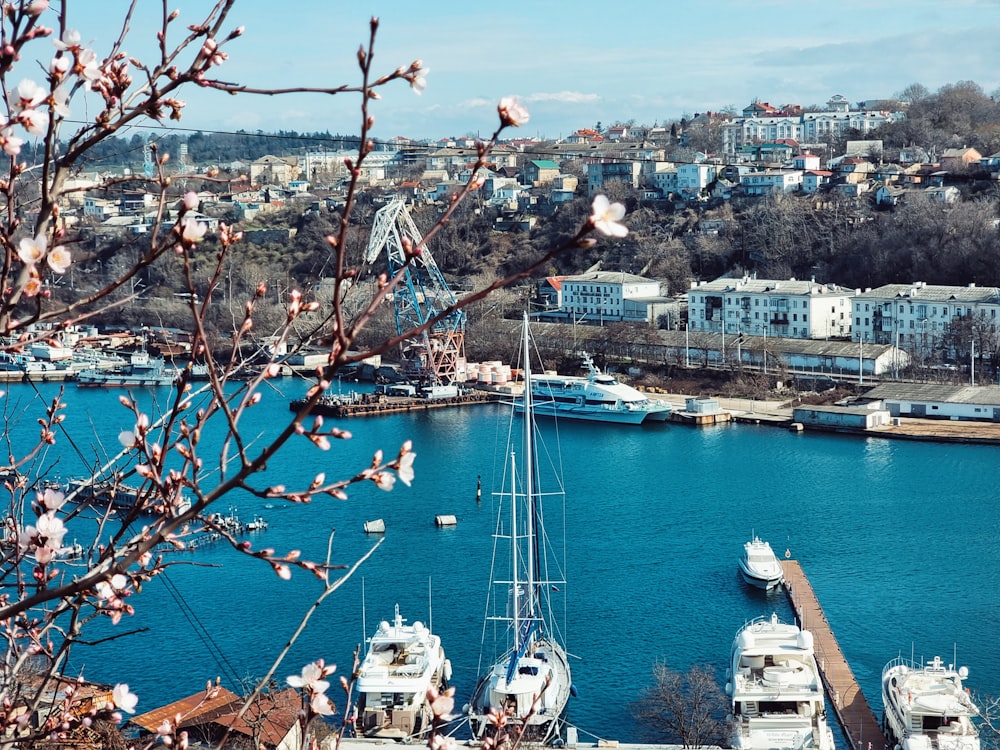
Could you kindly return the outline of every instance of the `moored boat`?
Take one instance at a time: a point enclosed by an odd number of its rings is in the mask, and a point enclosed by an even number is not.
[[[599,371],[589,354],[583,353],[583,363],[588,372],[587,376],[568,376],[549,374],[531,376],[531,385],[535,414],[565,418],[615,423],[636,424],[647,422],[663,422],[669,419],[673,407],[668,402],[658,399],[650,399],[642,392],[621,382],[612,375]]]
[[[742,577],[750,585],[765,590],[769,590],[779,585],[783,580],[783,569],[769,543],[754,535],[751,541],[745,543],[742,555],[739,559],[739,567]]]
[[[560,740],[564,714],[572,688],[570,666],[565,648],[557,636],[556,620],[553,614],[553,598],[563,584],[561,576],[551,574],[558,569],[558,561],[548,548],[544,525],[543,500],[564,498],[561,479],[557,491],[543,493],[539,486],[541,474],[537,462],[536,437],[529,360],[529,329],[525,315],[522,337],[526,381],[522,399],[523,422],[519,447],[513,419],[505,455],[509,461],[503,488],[499,495],[499,515],[494,536],[496,548],[487,619],[496,621],[505,635],[495,645],[492,664],[478,680],[468,712],[474,738],[482,740],[496,734],[497,725],[490,717],[504,716],[506,729],[515,742],[554,744]],[[506,556],[500,548],[509,544]],[[482,663],[489,658],[484,648]]]
[[[735,750],[834,750],[833,733],[827,721],[824,699],[824,690],[814,652],[812,633],[792,624],[782,623],[774,613],[770,619],[758,618],[745,624],[734,638],[725,690],[731,701],[730,715],[731,747]]]
[[[896,750],[980,750],[979,733],[972,719],[980,714],[963,683],[968,675],[967,667],[946,666],[938,655],[925,664],[901,658],[894,659],[885,666],[882,673],[883,731]]]
[[[357,731],[364,736],[409,741],[430,731],[433,715],[427,697],[428,689],[444,690],[451,675],[450,662],[446,659],[441,639],[419,621],[407,626],[396,604],[393,622],[382,621],[370,641],[367,653],[359,668],[356,688],[359,695],[357,707]]]
[[[81,370],[77,375],[77,385],[87,387],[126,387],[171,386],[179,375],[176,369],[166,366],[163,359],[150,357],[146,351],[132,352],[129,362],[123,365],[109,368],[93,367]]]

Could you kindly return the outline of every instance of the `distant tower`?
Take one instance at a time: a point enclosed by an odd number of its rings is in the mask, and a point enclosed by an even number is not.
[[[181,143],[179,149],[179,161],[178,168],[181,173],[186,173],[188,170],[188,143]]]

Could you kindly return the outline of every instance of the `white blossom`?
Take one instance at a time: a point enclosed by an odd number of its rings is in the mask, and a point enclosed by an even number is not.
[[[114,686],[112,694],[113,703],[118,708],[128,713],[134,713],[139,698],[135,694],[131,693],[127,684],[119,683]]]
[[[628,228],[619,221],[625,216],[625,207],[620,203],[611,203],[605,195],[599,194],[594,199],[592,206],[593,212],[589,219],[590,223],[601,233],[607,236],[622,238],[628,234]]]

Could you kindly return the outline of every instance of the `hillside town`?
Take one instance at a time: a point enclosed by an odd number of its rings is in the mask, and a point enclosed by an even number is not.
[[[979,199],[1000,184],[1000,154],[934,144],[888,149],[877,135],[906,121],[905,103],[888,101],[852,103],[838,93],[818,109],[753,101],[740,112],[699,114],[664,127],[619,124],[601,129],[583,128],[558,141],[514,137],[495,146],[474,197],[481,226],[488,234],[532,236],[560,213],[605,191],[623,195],[658,215],[691,217],[665,231],[683,232],[684,243],[732,243],[739,221],[727,204],[745,211],[783,199],[803,201],[817,214],[829,214],[830,201],[847,208],[847,224],[874,220],[859,209],[893,211],[910,199],[941,208]],[[683,343],[664,344],[683,364],[766,368],[768,358],[754,359],[753,350],[766,350],[791,369],[894,376],[912,366],[979,370],[996,380],[1000,340],[995,327],[1000,288],[969,279],[961,286],[905,278],[868,288],[816,275],[762,277],[748,265],[722,267],[710,278],[667,279],[646,274],[658,264],[618,253],[581,272],[554,273],[535,280],[529,297],[536,320],[578,326],[636,325],[651,327]],[[302,154],[267,154],[249,162],[193,163],[187,142],[180,142],[176,161],[177,183],[197,190],[197,208],[184,214],[213,236],[222,220],[239,227],[246,247],[271,246],[277,254],[267,274],[286,273],[278,288],[297,285],[322,293],[323,272],[292,273],[279,248],[302,241],[304,221],[323,215],[335,222],[342,205],[353,151],[308,149]],[[160,218],[183,210],[179,196],[160,206],[160,196],[128,178],[153,174],[156,148],[148,141],[141,150],[143,164],[77,175],[62,201],[60,220],[67,229],[75,226],[92,253],[70,272],[69,288],[103,281],[121,261],[121,249],[143,238]],[[474,138],[419,142],[401,137],[377,144],[358,171],[362,194],[374,211],[396,199],[433,211],[469,182],[478,149]],[[189,344],[161,310],[158,325],[101,320],[87,332],[87,349],[122,349],[121,342],[93,336],[133,336],[129,350],[147,347],[167,357],[188,355]],[[80,334],[64,329],[53,347],[40,343],[31,351],[7,356],[9,370],[48,369],[30,360],[64,359]],[[164,274],[160,279],[133,280],[131,289],[142,297],[174,298],[176,308],[205,294],[205,289],[179,287]],[[710,129],[720,150],[714,153],[695,150]],[[811,354],[791,341],[821,341],[827,345]],[[451,263],[443,266],[456,287],[465,286]],[[980,230],[995,235],[1000,219],[992,217]],[[234,279],[230,270],[224,296],[232,304]]]

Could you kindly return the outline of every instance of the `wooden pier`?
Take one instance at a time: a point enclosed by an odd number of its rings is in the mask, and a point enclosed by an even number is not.
[[[799,562],[795,560],[783,560],[782,564],[784,572],[784,589],[790,600],[800,627],[813,633],[817,661],[829,701],[853,750],[884,750],[889,746],[880,726],[843,654],[809,581],[805,575]]]

